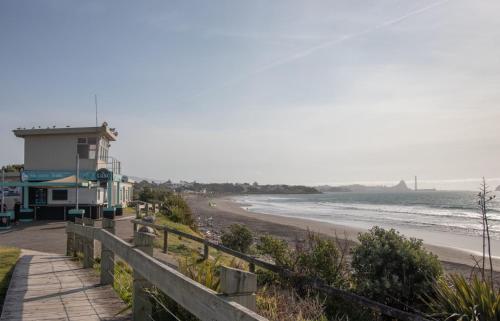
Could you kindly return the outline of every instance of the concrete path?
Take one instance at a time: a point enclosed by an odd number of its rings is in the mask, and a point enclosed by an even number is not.
[[[20,258],[15,268],[4,304],[3,310],[0,321],[40,321],[44,320],[63,321],[91,321],[98,320],[121,321],[132,320],[129,309],[124,313],[117,314],[125,309],[126,305],[116,294],[111,286],[99,286],[99,279],[93,270],[81,268],[80,264],[65,256],[27,250],[23,250]]]
[[[66,253],[66,235],[65,230],[66,226],[66,222],[62,221],[36,221],[28,223],[21,223],[10,230],[0,231],[0,246],[10,246],[28,250],[55,253],[63,255]],[[132,242],[133,234],[133,226],[130,221],[135,217],[131,216],[123,216],[116,219],[116,235],[127,242]],[[160,249],[155,248],[154,257],[167,264],[172,267],[177,268],[178,263],[172,256],[162,253]]]
[[[62,254],[66,254],[66,236],[65,232],[66,222],[62,221],[36,221],[27,223],[23,222],[9,230],[4,230],[0,231],[0,245],[5,246],[9,246],[36,251]],[[127,241],[131,240],[133,236],[133,229],[130,221],[133,217],[129,216],[125,216],[116,221],[116,232],[119,237]]]

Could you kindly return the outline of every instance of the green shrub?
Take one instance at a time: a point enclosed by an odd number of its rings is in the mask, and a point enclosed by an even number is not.
[[[268,256],[273,260],[276,265],[289,269],[291,269],[295,264],[293,257],[293,253],[289,247],[287,242],[269,235],[265,235],[260,238],[260,241],[257,245],[257,251],[261,254]]]
[[[331,285],[338,287],[343,287],[346,283],[347,277],[347,269],[345,264],[343,252],[339,250],[334,240],[322,238],[310,232],[304,244],[295,248],[290,248],[287,242],[270,236],[265,236],[261,237],[257,249],[261,254],[269,256],[277,265],[294,272],[299,276],[291,281],[295,282],[300,281],[301,277],[318,278]],[[263,276],[269,279],[269,276]],[[304,284],[296,284],[300,286]]]
[[[253,237],[252,233],[246,226],[238,224],[234,224],[229,227],[229,230],[223,231],[221,238],[222,244],[227,247],[234,250],[239,252],[248,253],[253,242]]]
[[[435,295],[431,296],[427,296],[427,304],[433,313],[433,316],[442,320],[457,321],[500,321],[500,293],[491,288],[490,282],[481,281],[477,276],[473,276],[471,281],[467,282],[463,275],[450,275],[448,279],[442,278],[434,285]]]
[[[423,248],[422,241],[413,238],[408,239],[401,235],[393,229],[387,230],[378,227],[374,227],[368,232],[359,235],[360,244],[353,248],[352,265],[352,274],[355,290],[362,295],[386,304],[401,308],[408,306],[416,307],[422,302],[418,299],[431,290],[436,279],[442,275],[442,267],[436,256],[428,252]]]
[[[346,284],[347,276],[347,269],[345,263],[343,254],[336,245],[333,240],[329,239],[321,238],[316,234],[309,233],[304,246],[297,248],[297,259],[296,270],[300,273],[304,275],[321,279],[327,283],[338,287],[342,287]]]
[[[195,228],[195,222],[193,218],[192,212],[189,206],[185,200],[181,195],[172,193],[168,193],[165,198],[161,209],[161,213],[165,215],[174,222],[183,224]]]

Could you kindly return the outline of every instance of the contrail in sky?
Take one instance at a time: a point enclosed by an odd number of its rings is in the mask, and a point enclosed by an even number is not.
[[[195,95],[189,96],[192,98],[203,96],[218,89],[222,89],[237,83],[254,75],[259,74],[281,65],[287,64],[310,55],[320,50],[343,42],[351,39],[360,37],[365,35],[397,24],[411,17],[416,16],[450,1],[451,0],[441,0],[424,7],[417,9],[397,18],[385,21],[377,25],[358,32],[345,35],[335,39],[329,40],[309,48],[295,53],[291,55],[277,60],[240,76],[221,83],[219,86],[204,90]]]

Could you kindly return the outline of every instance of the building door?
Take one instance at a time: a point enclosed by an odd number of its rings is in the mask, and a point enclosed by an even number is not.
[[[47,205],[47,197],[48,193],[46,188],[40,188],[30,187],[29,190],[29,204],[32,205]]]

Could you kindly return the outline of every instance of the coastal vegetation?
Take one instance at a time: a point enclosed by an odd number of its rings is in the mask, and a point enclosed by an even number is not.
[[[8,247],[0,247],[0,312],[2,309],[3,303],[15,265],[18,259],[20,254],[20,250],[16,248]]]
[[[248,253],[253,242],[253,236],[250,230],[246,226],[239,224],[234,224],[229,227],[229,230],[224,230],[221,236],[221,241],[223,245],[231,249],[244,253]]]
[[[258,313],[272,320],[310,321],[315,320],[391,320],[363,306],[332,294],[326,294],[311,285],[318,280],[329,286],[356,294],[402,310],[439,320],[466,321],[491,321],[499,320],[500,299],[498,290],[494,288],[490,278],[484,277],[485,271],[479,263],[479,269],[468,278],[457,274],[446,275],[438,258],[424,248],[421,240],[406,237],[394,230],[376,227],[359,235],[355,246],[337,238],[329,238],[309,232],[306,238],[291,243],[270,235],[264,235],[257,238],[247,226],[235,224],[222,231],[220,240],[226,247],[245,253],[251,253],[292,273],[283,275],[257,267],[259,289],[256,296]],[[208,259],[201,260],[202,244],[169,234],[168,251],[177,260],[179,271],[207,287],[217,290],[219,282],[219,266],[224,265],[249,270],[249,265],[245,262],[215,250],[210,250]],[[159,191],[144,189],[139,197],[145,201],[162,200],[163,204],[156,222],[197,236],[201,235],[193,224],[194,220],[185,220],[184,216],[192,216],[191,210],[181,195],[169,190]],[[167,308],[169,312],[160,319],[175,320],[170,313],[185,320],[197,320],[164,294],[151,291],[156,295],[152,299],[158,307]],[[159,240],[156,247],[162,247]]]
[[[140,196],[141,191],[149,190],[147,197],[151,197],[153,200],[158,195],[155,193],[174,192],[190,192],[214,194],[316,194],[320,193],[316,188],[302,185],[286,185],[282,184],[266,185],[261,185],[256,182],[252,183],[206,183],[190,182],[172,183],[171,181],[161,182],[153,182],[142,180],[133,186],[140,192],[136,195]]]
[[[403,309],[409,306],[421,309],[422,305],[420,298],[432,288],[434,282],[440,278],[443,272],[442,267],[437,257],[423,248],[422,241],[413,238],[407,239],[393,229],[387,230],[378,227],[374,227],[366,233],[361,234],[358,238],[359,244],[352,249],[352,276],[353,288],[357,293],[385,304]]]
[[[463,275],[451,275],[447,277],[439,279],[433,288],[435,295],[427,297],[427,304],[436,319],[450,321],[495,321],[500,320],[500,292],[491,287],[490,283],[483,280],[477,275],[473,275],[469,282]]]

